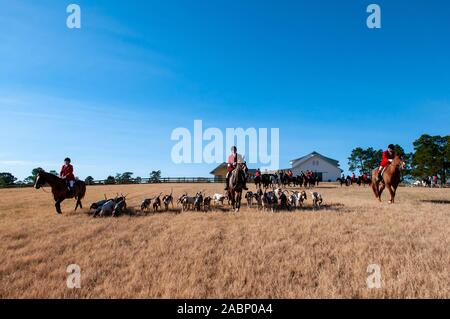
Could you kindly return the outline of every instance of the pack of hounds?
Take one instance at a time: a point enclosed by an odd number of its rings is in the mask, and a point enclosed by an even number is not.
[[[270,191],[263,191],[259,188],[256,192],[248,191],[245,195],[245,200],[249,209],[255,208],[260,211],[274,212],[284,210],[291,211],[305,207],[308,197],[306,191],[291,191],[278,188]],[[207,196],[205,190],[197,192],[193,197],[184,192],[177,200],[176,205],[182,212],[189,211],[206,212],[225,207],[225,202],[230,203],[227,195],[216,193],[211,196]],[[100,217],[111,216],[116,217],[125,214],[131,215],[131,210],[127,209],[126,199],[128,195],[118,194],[113,198],[107,199],[106,194],[104,199],[91,204],[89,212],[95,217]],[[173,191],[171,193],[162,196],[163,192],[151,198],[144,198],[137,210],[143,213],[154,213],[175,210]],[[309,191],[309,197],[312,202],[312,208],[317,209],[321,208],[323,201],[322,195],[317,192]]]

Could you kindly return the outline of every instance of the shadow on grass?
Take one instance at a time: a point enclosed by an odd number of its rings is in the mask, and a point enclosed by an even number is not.
[[[426,203],[439,204],[450,205],[450,200],[444,199],[439,199],[435,200],[421,200],[421,202]]]

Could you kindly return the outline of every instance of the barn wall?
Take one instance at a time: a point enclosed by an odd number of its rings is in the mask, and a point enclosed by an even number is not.
[[[299,165],[295,165],[291,168],[294,175],[298,175],[302,171],[310,170],[314,172],[321,172],[323,181],[327,181],[329,180],[334,181],[341,176],[341,172],[339,167],[333,165],[319,157],[314,156]],[[318,165],[313,165],[313,161],[319,161]]]

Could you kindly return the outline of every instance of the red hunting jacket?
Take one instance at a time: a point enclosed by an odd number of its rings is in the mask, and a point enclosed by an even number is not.
[[[382,154],[382,160],[380,164],[380,166],[385,167],[390,163],[389,160],[390,159],[394,159],[395,155],[394,151],[391,156],[388,150],[385,150]]]
[[[66,165],[63,165],[61,169],[60,176],[60,177],[65,179],[69,181],[74,180],[75,180],[75,177],[73,173],[73,166],[70,164]]]

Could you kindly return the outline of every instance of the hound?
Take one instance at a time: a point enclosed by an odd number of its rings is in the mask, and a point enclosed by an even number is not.
[[[321,208],[320,207],[323,201],[321,194],[320,194],[317,192],[310,192],[310,193],[312,197],[313,203],[313,207]]]
[[[203,197],[202,192],[198,192],[195,197],[194,204],[194,210],[200,211],[203,204]]]
[[[97,209],[102,207],[108,200],[102,200],[91,204],[89,211],[93,210],[97,210]]]
[[[253,196],[256,202],[257,206],[258,209],[262,209],[262,199],[263,193],[261,189],[259,189],[258,192],[254,193]]]
[[[161,201],[160,197],[162,193],[160,193],[155,199],[153,203],[153,211],[156,212],[158,211],[159,207],[161,207]]]
[[[119,215],[124,213],[126,209],[127,205],[126,204],[125,198],[123,198],[123,199],[119,201],[115,204],[114,209],[112,215],[114,217],[119,216]]]
[[[295,190],[288,198],[288,202],[289,206],[294,208],[294,209],[298,207],[299,200],[298,199],[299,193],[296,191]]]
[[[211,202],[212,198],[209,196],[208,196],[203,199],[203,208],[205,212],[209,211],[211,208]]]
[[[172,205],[172,210],[173,208],[173,197],[172,195],[173,191],[170,191],[172,192],[168,195],[166,195],[164,196],[162,201],[163,201],[165,207],[165,211],[168,211],[170,202]]]
[[[182,211],[188,210],[193,206],[195,201],[195,197],[187,196],[187,194],[182,196],[180,201],[182,205]]]
[[[278,198],[279,198],[283,192],[284,191],[280,188],[277,188],[273,191]]]
[[[112,215],[114,210],[115,204],[115,200],[108,200],[105,204],[98,208],[96,212],[94,213],[93,217],[95,217],[98,215],[102,217],[108,215]]]
[[[277,209],[278,203],[278,198],[275,193],[276,192],[271,191],[269,192],[264,192],[262,199],[263,209],[264,210],[269,210],[272,212],[273,212]]]
[[[218,193],[214,194],[212,198],[215,205],[217,206],[218,202],[219,203],[223,206],[224,201],[226,198],[226,196],[222,194],[221,194]]]
[[[106,194],[104,195],[105,199],[103,200],[101,200],[97,202],[91,204],[89,211],[93,210],[97,210],[97,209],[102,207],[108,200],[106,197]]]
[[[297,192],[299,191],[294,191],[289,197],[289,201],[292,207],[302,207],[303,203],[307,198],[306,192],[305,191]]]
[[[250,191],[248,191],[245,195],[245,197],[247,201],[247,207],[250,208],[252,207],[253,200],[254,196],[254,193]]]
[[[286,196],[285,192],[282,191],[279,197],[280,205],[279,203],[280,209],[285,209],[290,210],[290,207],[287,196]]]
[[[143,200],[140,207],[142,212],[145,210],[146,211],[147,211],[150,209],[151,201],[153,200],[148,198]]]

